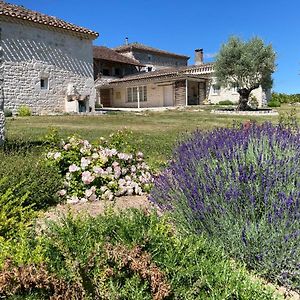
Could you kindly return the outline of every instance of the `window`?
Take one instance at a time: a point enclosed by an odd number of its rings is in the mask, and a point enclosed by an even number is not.
[[[140,103],[141,102],[143,102],[147,101],[147,87],[145,86],[141,86],[139,87],[131,87],[127,88],[127,101],[130,102],[137,102],[139,98]]]
[[[148,61],[152,61],[152,55],[148,55]]]
[[[102,72],[103,75],[106,76],[110,76],[110,72],[109,69],[103,69]]]
[[[115,76],[120,76],[121,74],[121,70],[119,68],[115,68]]]
[[[212,90],[213,94],[218,95],[220,95],[220,86],[215,84],[215,85],[212,86],[213,92]]]
[[[238,85],[236,82],[232,87],[232,91],[233,93],[237,93],[238,91]]]
[[[49,88],[48,83],[48,78],[41,78],[40,81],[40,88],[43,90],[48,90],[48,86]]]
[[[147,67],[147,71],[150,72],[152,71],[152,67]]]

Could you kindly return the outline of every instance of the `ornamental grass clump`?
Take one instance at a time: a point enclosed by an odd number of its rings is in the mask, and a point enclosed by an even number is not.
[[[211,132],[197,131],[193,134],[175,150],[173,159],[165,170],[155,181],[150,197],[152,201],[163,209],[171,211],[177,224],[181,224],[185,229],[207,235],[220,243],[233,257],[243,260],[249,267],[254,269],[267,278],[289,287],[300,290],[300,159],[300,131],[293,132],[280,126],[276,126],[266,123],[261,125],[247,124],[238,128],[226,129],[217,129]]]
[[[57,193],[70,204],[81,203],[103,199],[113,200],[114,197],[119,196],[141,195],[149,191],[153,180],[148,166],[144,161],[142,152],[130,153],[120,151],[120,144],[124,144],[128,150],[128,144],[120,142],[116,144],[114,140],[110,143],[102,138],[97,145],[93,145],[89,142],[76,137],[72,137],[66,142],[62,141],[60,147],[53,150],[47,153],[47,158],[50,163],[58,167],[61,173],[64,177],[64,188]]]

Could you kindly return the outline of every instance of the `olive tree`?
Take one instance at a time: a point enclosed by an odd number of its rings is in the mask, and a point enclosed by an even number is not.
[[[275,53],[271,45],[265,45],[261,39],[256,37],[246,42],[237,37],[231,37],[227,43],[223,44],[217,56],[215,64],[215,75],[219,85],[227,87],[237,87],[237,91],[240,95],[238,107],[238,110],[247,110],[251,108],[247,104],[251,92],[260,86],[264,89],[268,89],[272,87],[272,74],[275,70]]]

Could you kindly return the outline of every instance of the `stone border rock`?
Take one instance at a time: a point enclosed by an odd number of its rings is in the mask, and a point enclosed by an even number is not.
[[[0,111],[0,145],[2,145],[5,139],[5,116],[3,111]]]
[[[231,110],[233,111],[227,110],[212,110],[211,113],[221,115],[225,115],[244,116],[249,116],[247,115],[254,116],[275,116],[279,115],[278,111],[272,110],[267,110],[249,111],[241,111]]]

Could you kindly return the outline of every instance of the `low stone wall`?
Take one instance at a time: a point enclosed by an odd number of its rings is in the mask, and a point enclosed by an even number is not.
[[[0,113],[0,145],[3,144],[5,136],[5,117],[3,112],[1,110]]]

